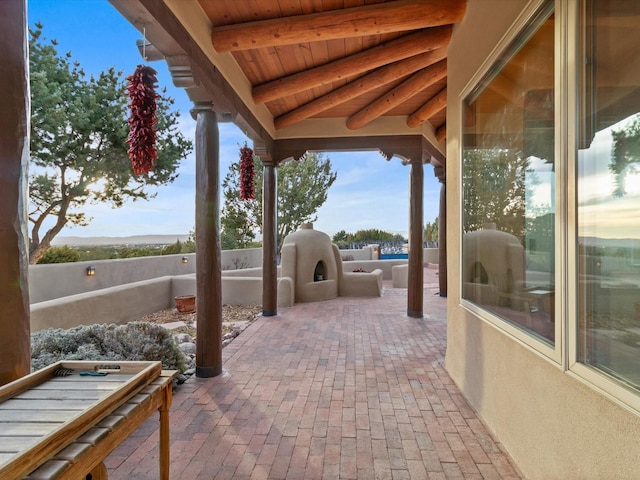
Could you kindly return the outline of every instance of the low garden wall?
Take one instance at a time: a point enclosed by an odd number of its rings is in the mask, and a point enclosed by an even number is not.
[[[164,276],[173,276],[194,273],[196,268],[195,253],[141,257],[123,259],[38,265],[29,265],[29,296],[32,304],[63,297],[112,287],[124,284],[153,279]],[[235,269],[261,267],[262,261],[262,249],[225,250],[221,252],[221,264],[224,271]],[[91,276],[86,275],[89,266],[95,268],[95,274]]]
[[[395,265],[401,265],[409,263],[406,259],[397,259],[395,260],[381,260],[359,261],[343,261],[343,271],[348,272],[352,272],[357,269],[362,269],[368,272],[372,272],[376,269],[382,270],[383,280],[392,280],[392,267]]]
[[[36,303],[31,305],[31,332],[49,328],[70,328],[81,325],[109,323],[119,324],[137,320],[147,314],[170,308],[172,300],[172,277],[166,276],[159,278],[130,283],[111,287],[95,291],[76,294]]]
[[[175,296],[196,294],[195,254],[188,254],[103,261],[31,266],[29,273],[31,301],[31,330],[36,331],[47,328],[69,328],[80,325],[103,323],[125,323],[138,320],[145,315],[175,306]],[[222,303],[229,305],[262,305],[262,278],[261,261],[261,256],[249,250],[223,251],[223,256],[230,265],[253,265],[249,268],[222,270]],[[407,265],[407,260],[356,260],[343,262],[343,272],[352,272],[358,268],[370,272],[380,269],[383,280],[391,280],[393,265]],[[293,280],[288,277],[281,277],[278,267],[278,307],[293,306],[295,296]],[[87,276],[87,266],[95,267],[95,275]]]

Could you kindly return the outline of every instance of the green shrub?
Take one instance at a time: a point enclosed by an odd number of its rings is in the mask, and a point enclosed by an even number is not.
[[[182,253],[182,242],[179,241],[181,240],[177,240],[177,242],[173,244],[163,247],[161,251],[161,255],[167,255],[178,254]]]
[[[106,324],[81,326],[66,330],[62,329],[46,329],[31,334],[31,364],[34,371],[61,360],[100,360],[161,361],[164,369],[185,371],[187,363],[186,357],[176,344],[171,333],[160,325],[144,322],[132,322],[124,325]]]
[[[38,261],[38,264],[67,263],[74,262],[78,262],[80,258],[80,255],[77,249],[72,248],[68,246],[63,246],[59,247],[50,247]]]

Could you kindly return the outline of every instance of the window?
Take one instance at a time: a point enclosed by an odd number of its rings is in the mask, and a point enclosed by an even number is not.
[[[640,265],[640,59],[637,52],[640,41],[640,3],[622,0],[581,1],[579,56],[582,69],[579,73],[579,106],[577,132],[577,236],[578,360],[630,386],[640,388]]]
[[[462,158],[463,222],[462,255],[462,297],[548,344],[555,343],[555,252],[554,93],[554,18],[551,1],[545,7],[505,51],[463,103],[464,132]]]

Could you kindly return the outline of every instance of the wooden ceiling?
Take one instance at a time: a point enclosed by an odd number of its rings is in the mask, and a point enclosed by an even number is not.
[[[212,25],[211,39],[213,48],[219,53],[230,52],[251,86],[253,102],[264,104],[272,116],[276,130],[295,125],[309,118],[330,118],[343,123],[349,130],[356,131],[383,116],[405,116],[407,126],[414,129],[429,121],[439,141],[445,137],[447,72],[446,53],[453,26],[463,19],[467,0],[197,0]]]
[[[234,121],[253,142],[255,150],[263,161],[281,161],[287,158],[299,158],[306,151],[379,150],[387,160],[396,155],[404,161],[417,160],[433,164],[439,179],[445,179],[444,139],[446,135],[447,79],[446,56],[454,25],[463,20],[467,0],[109,0],[144,36],[158,54],[146,60],[165,60],[175,84],[185,88],[192,101],[212,105],[220,121]]]

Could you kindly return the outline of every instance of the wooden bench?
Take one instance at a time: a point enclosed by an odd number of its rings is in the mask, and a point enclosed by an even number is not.
[[[172,380],[177,372],[161,370],[160,362],[60,362],[0,388],[0,478],[39,480],[68,479],[102,480],[108,478],[103,460],[156,410],[160,412],[159,467],[159,479],[169,479],[169,409],[171,404]],[[73,374],[66,376],[56,376],[60,369],[73,369]]]

